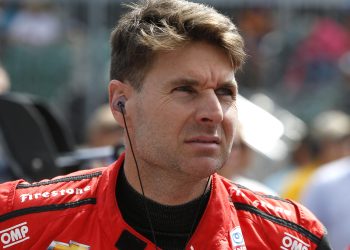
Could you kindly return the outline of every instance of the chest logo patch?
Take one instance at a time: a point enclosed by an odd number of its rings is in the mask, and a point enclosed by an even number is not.
[[[27,221],[22,223],[18,224],[4,230],[0,230],[0,240],[3,245],[3,249],[5,249],[23,242],[29,239],[30,238],[28,235],[29,229],[27,225]]]
[[[50,245],[47,250],[90,250],[90,246],[89,246],[72,241],[69,241],[69,244],[56,241],[53,241]]]
[[[238,226],[236,227],[230,231],[230,235],[231,243],[233,247],[234,250],[246,250],[246,248],[244,238],[240,227]]]
[[[284,250],[309,250],[310,245],[306,243],[297,237],[285,232],[284,234],[285,234],[284,238],[282,240],[282,245],[280,248]]]

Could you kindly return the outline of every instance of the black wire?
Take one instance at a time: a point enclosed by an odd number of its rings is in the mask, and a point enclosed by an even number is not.
[[[187,246],[188,242],[189,242],[191,237],[194,230],[194,227],[197,221],[201,208],[202,204],[204,201],[205,194],[210,182],[211,176],[210,178],[209,176],[207,181],[199,202],[199,204],[197,208],[196,214],[195,215],[194,220],[192,224],[191,229],[188,235],[188,237],[186,241],[185,247]]]
[[[147,201],[145,197],[145,194],[142,182],[141,180],[139,167],[136,159],[132,144],[130,139],[129,132],[127,126],[125,117],[124,112],[124,107],[121,107],[120,111],[121,111],[123,118],[124,123],[127,135],[129,141],[130,147],[135,163],[137,171],[139,181],[142,193],[144,204],[146,212],[147,220],[148,218],[150,228],[152,233],[153,240],[155,245],[155,249],[157,250],[158,249],[156,240],[155,233],[152,223],[150,213],[148,208]]]

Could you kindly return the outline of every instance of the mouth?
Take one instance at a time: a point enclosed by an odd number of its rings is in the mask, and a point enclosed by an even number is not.
[[[199,136],[197,137],[191,138],[185,141],[187,143],[191,143],[208,144],[214,144],[219,145],[220,143],[220,139],[218,137],[212,136]]]

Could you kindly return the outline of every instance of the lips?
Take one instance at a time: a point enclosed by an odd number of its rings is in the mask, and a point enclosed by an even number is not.
[[[189,139],[184,142],[189,143],[195,143],[212,144],[220,144],[220,139],[218,137],[214,136],[197,136],[199,137],[194,137]]]

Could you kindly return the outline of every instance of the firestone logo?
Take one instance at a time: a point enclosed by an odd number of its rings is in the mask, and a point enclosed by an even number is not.
[[[38,193],[32,194],[24,194],[20,195],[21,201],[23,203],[26,201],[35,199],[46,199],[52,197],[60,196],[75,195],[80,195],[90,190],[91,190],[91,186],[87,186],[83,188],[76,188],[74,189],[72,188],[57,190],[49,192]]]
[[[0,232],[0,238],[1,242],[3,245],[3,249],[16,245],[30,239],[27,235],[29,231],[29,229],[27,225],[27,222],[22,222],[24,223],[21,223],[1,231]]]
[[[290,234],[286,233],[282,240],[282,244],[281,249],[286,250],[309,250],[310,245],[306,243],[300,239]]]
[[[90,250],[90,246],[89,246],[72,241],[69,241],[69,244],[56,241],[53,241],[50,245],[47,250]]]

